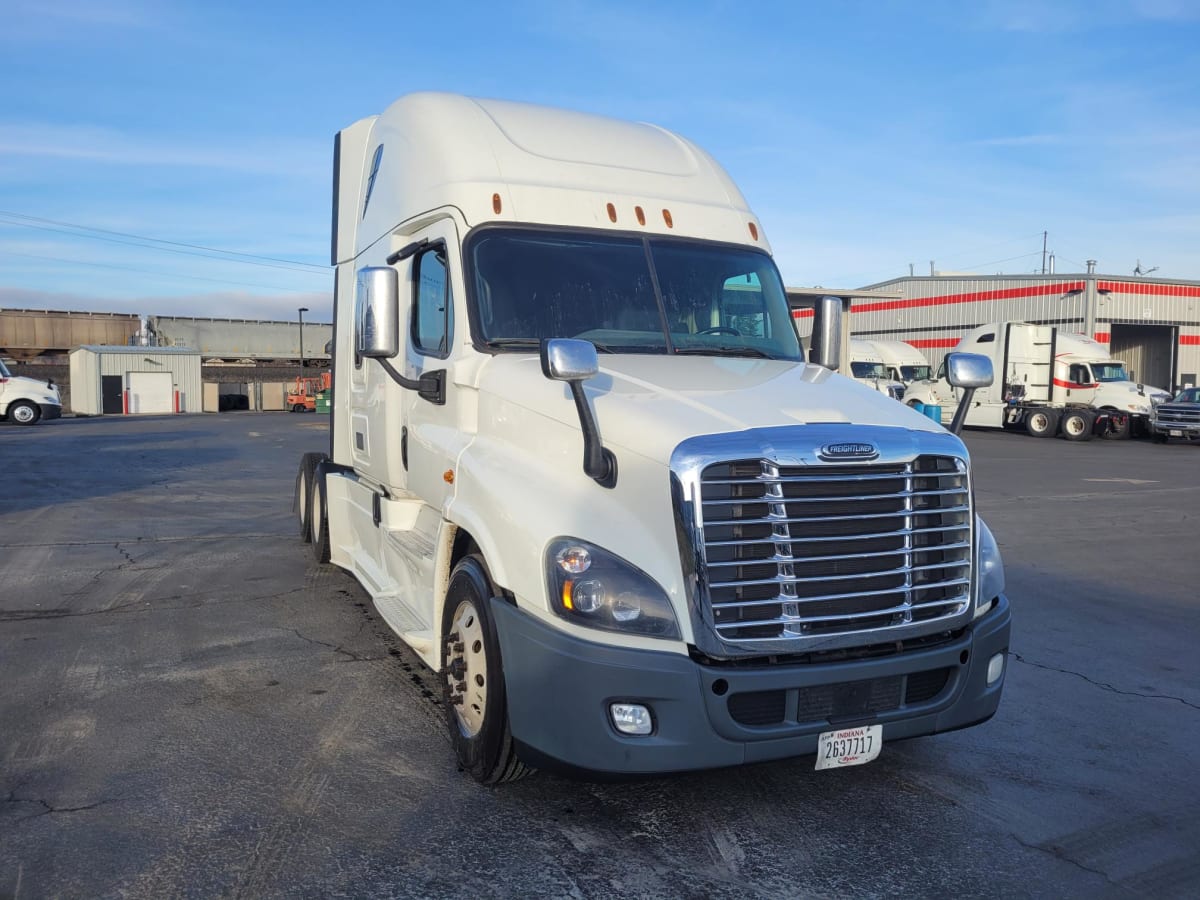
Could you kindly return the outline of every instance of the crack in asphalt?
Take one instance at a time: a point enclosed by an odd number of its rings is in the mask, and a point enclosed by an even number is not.
[[[1018,844],[1028,849],[1035,850],[1067,863],[1081,870],[1102,877],[1110,886],[1117,887],[1120,886],[1110,878],[1108,874],[1101,870],[1090,867],[1066,855],[1062,848],[1056,845],[1032,844],[1021,839],[1017,834],[1009,834]]]
[[[1079,672],[1067,669],[1029,661],[1016,652],[1010,651],[1009,655],[1017,661],[1030,666],[1042,669],[1075,676],[1094,686],[1119,695],[1139,697],[1149,699],[1173,700],[1191,708],[1200,710],[1200,706],[1185,699],[1171,695],[1147,693],[1120,689],[1109,683],[1097,681]]]
[[[17,622],[96,616],[115,613],[158,612],[175,611],[231,603],[245,603],[280,599],[287,596],[304,592],[308,588],[296,588],[261,596],[203,600],[179,604],[151,606],[161,601],[184,600],[189,595],[179,594],[137,600],[100,609],[84,610],[57,609],[53,610],[10,610],[0,611],[0,623],[12,621]]]
[[[388,656],[360,656],[338,645],[315,639],[302,634],[298,629],[279,626],[273,626],[281,630],[290,631],[299,638],[309,643],[329,648],[334,652],[345,656],[347,661],[353,661],[357,662],[387,660]]]
[[[41,798],[28,798],[18,797],[15,790],[10,792],[4,802],[9,803],[20,803],[40,805],[42,810],[17,820],[14,824],[47,815],[84,811],[94,809],[100,806],[113,803],[122,802],[118,799],[103,799],[90,804],[72,807],[56,807]]]

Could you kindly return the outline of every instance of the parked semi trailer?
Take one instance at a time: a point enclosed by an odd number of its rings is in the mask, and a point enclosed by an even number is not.
[[[852,376],[855,380],[879,392],[898,400],[902,399],[905,389],[905,384],[891,376],[883,358],[878,352],[873,342],[851,338],[850,343],[850,365]]]
[[[423,92],[341,130],[335,141],[334,237],[336,336],[329,454],[306,454],[297,479],[300,526],[315,555],[353,572],[387,622],[442,680],[449,731],[462,768],[485,784],[511,780],[538,766],[623,775],[697,769],[817,753],[817,768],[867,763],[888,742],[973,725],[991,717],[1000,700],[1011,621],[997,545],[974,508],[969,456],[960,438],[912,410],[804,359],[763,229],[726,173],[701,148],[663,129],[524,104]],[[820,359],[838,359],[840,301],[831,300],[818,323]],[[949,369],[963,387],[991,379],[986,359],[959,355]]]
[[[978,327],[962,338],[955,350],[987,355],[1001,377],[992,385],[976,392],[964,423],[969,426],[1020,429],[1040,438],[1060,435],[1069,440],[1089,440],[1095,432],[1109,437],[1128,437],[1133,430],[1147,431],[1153,405],[1171,398],[1167,391],[1131,381],[1122,362],[1110,357],[1105,346],[1085,336],[1061,331],[1055,327],[1016,322],[999,322]],[[946,380],[944,365],[933,379],[910,385],[904,396],[905,403],[950,406],[959,394]]]

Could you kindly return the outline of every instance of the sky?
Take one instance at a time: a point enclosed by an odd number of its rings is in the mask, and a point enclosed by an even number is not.
[[[1132,274],[1137,264],[1157,277],[1200,279],[1200,0],[943,0],[817,3],[740,0],[519,0],[422,4],[139,0],[0,0],[0,307],[292,320],[307,306],[306,321],[330,321],[332,280],[329,261],[332,149],[335,132],[413,90],[441,90],[545,104],[661,125],[701,144],[731,173],[763,225],[787,285],[851,288],[916,272],[1040,272],[1044,231],[1059,272],[1080,272],[1091,258],[1105,274]]]

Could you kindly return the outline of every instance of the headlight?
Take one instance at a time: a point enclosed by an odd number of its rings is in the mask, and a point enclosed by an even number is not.
[[[1148,413],[1149,409],[1146,405],[1136,404],[1128,404],[1127,407],[1131,411],[1139,413]]]
[[[665,592],[649,575],[622,559],[590,543],[570,538],[559,538],[549,544],[546,551],[545,566],[552,607],[558,615],[577,624],[604,630],[674,639],[681,637],[671,603]]]
[[[975,617],[982,615],[989,607],[991,601],[1003,593],[1005,586],[1004,571],[1000,551],[992,533],[982,518],[977,517],[978,559],[978,566],[976,584],[976,606]]]

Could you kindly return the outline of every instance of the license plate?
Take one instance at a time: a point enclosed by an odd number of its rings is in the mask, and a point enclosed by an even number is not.
[[[882,746],[882,724],[824,732],[819,736],[817,757],[815,770],[861,765],[874,760],[880,753]]]
[[[1182,430],[1169,430],[1169,436],[1174,437],[1182,437]]]

